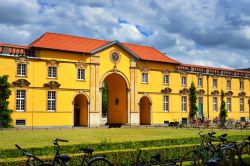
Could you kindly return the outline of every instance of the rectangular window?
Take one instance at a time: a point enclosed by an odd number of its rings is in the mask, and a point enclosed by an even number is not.
[[[244,90],[244,81],[240,81],[240,90]]]
[[[240,98],[240,112],[244,112],[244,98]]]
[[[213,79],[213,88],[217,88],[217,79]]]
[[[163,80],[164,84],[169,84],[169,75],[164,74],[166,75],[163,76]]]
[[[231,89],[231,80],[227,80],[227,89]]]
[[[26,125],[26,121],[24,120],[16,120],[16,126],[21,125]]]
[[[169,96],[164,96],[164,112],[169,112]]]
[[[52,91],[49,91],[48,94],[48,98],[47,103],[48,101],[47,106],[47,110],[50,111],[55,111],[56,101],[56,92]]]
[[[186,76],[182,76],[182,86],[187,86],[187,77]]]
[[[218,109],[218,98],[217,97],[213,97],[213,111],[216,111],[217,113]]]
[[[231,98],[227,98],[227,111],[230,112],[231,112]]]
[[[49,66],[48,69],[48,78],[56,78],[57,74],[57,67]]]
[[[17,76],[26,76],[26,64],[18,64],[17,67]]]
[[[142,73],[142,83],[148,83],[148,73]]]
[[[77,69],[77,79],[80,80],[85,80],[85,69]]]
[[[198,87],[203,87],[203,79],[202,78],[198,78]]]
[[[17,90],[16,93],[16,111],[21,112],[25,111],[25,105],[26,91],[24,90]]]
[[[187,112],[187,96],[182,96],[182,112]]]

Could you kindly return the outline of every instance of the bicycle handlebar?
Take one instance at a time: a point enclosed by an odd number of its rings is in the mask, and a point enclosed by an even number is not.
[[[68,140],[59,139],[55,139],[56,142],[68,142]]]

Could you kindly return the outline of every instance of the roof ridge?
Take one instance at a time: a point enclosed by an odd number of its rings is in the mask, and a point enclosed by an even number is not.
[[[190,66],[197,67],[195,66],[200,67],[209,68],[214,69],[218,69],[230,71],[236,71],[241,72],[250,73],[249,71],[247,71],[231,68],[227,68],[212,66],[207,66],[203,65],[189,64],[181,63],[181,66]]]
[[[107,40],[92,38],[80,36],[78,36],[67,34],[58,33],[52,32],[47,32],[44,34],[54,34],[59,35],[72,37],[81,38],[93,40],[103,41],[108,42],[112,41],[111,40]]]

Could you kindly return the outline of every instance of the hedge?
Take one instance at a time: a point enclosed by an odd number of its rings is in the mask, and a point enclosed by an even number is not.
[[[188,151],[194,148],[194,145],[177,145],[175,146],[167,146],[155,148],[141,148],[142,150],[142,154],[140,158],[140,162],[146,163],[150,162],[151,158],[151,156],[155,155],[156,153],[160,153],[161,155],[162,160],[165,161],[174,160],[179,161],[180,157],[181,156]],[[106,151],[96,152],[95,151],[94,156],[102,156],[108,158],[113,164],[118,165],[133,165],[136,161],[137,156],[139,152],[135,149],[126,149],[124,150],[116,150]],[[10,166],[19,165],[24,165],[25,163],[26,158],[22,157],[20,158],[8,158],[4,160],[0,161],[0,165],[6,165]],[[79,165],[83,156],[83,153],[78,153],[76,154],[71,154],[71,159],[68,165]],[[49,157],[50,159],[53,157]]]
[[[201,137],[194,137],[190,138],[172,139],[152,140],[142,141],[114,142],[109,142],[105,140],[104,139],[101,143],[93,144],[80,144],[61,146],[61,151],[64,153],[70,154],[74,154],[81,153],[80,149],[84,147],[89,147],[93,148],[97,152],[101,151],[128,149],[137,149],[143,147],[159,147],[171,145],[176,145],[195,144],[199,144],[201,139],[199,138]],[[34,155],[39,156],[45,156],[52,155],[56,152],[55,151],[53,146],[45,146],[47,147],[34,148],[30,148],[24,149],[30,152],[32,152],[33,150]],[[0,150],[0,158],[4,159],[5,158],[14,158],[22,156],[22,154],[18,149],[14,148],[14,149],[2,150]],[[243,139],[244,135],[238,135],[234,136],[228,136],[229,141],[230,140],[235,141]],[[22,148],[22,145],[18,145],[21,146]],[[14,147],[14,143],[13,146]]]
[[[105,156],[109,158],[114,164],[119,165],[130,165],[135,162],[136,157],[138,153],[136,149],[142,148],[143,152],[142,158],[141,158],[143,162],[149,162],[151,156],[159,152],[164,160],[179,160],[182,155],[189,150],[193,149],[194,145],[200,143],[200,138],[186,138],[182,139],[175,139],[153,140],[146,141],[126,142],[116,142],[114,143],[105,141],[105,140],[98,144],[83,144],[64,146],[62,148],[62,153],[68,153],[72,158],[69,165],[75,165],[79,164],[83,154],[78,150],[82,147],[91,147],[95,149],[94,155],[99,156]],[[22,156],[22,153],[17,149],[12,149],[8,150],[4,150],[0,151],[0,165],[19,165],[24,163],[26,158]],[[33,148],[34,154],[44,159],[48,159],[52,157],[55,151],[53,146],[49,147]],[[239,135],[235,136],[228,136],[229,140],[235,141],[243,139],[244,135]],[[24,149],[29,151],[32,149]]]

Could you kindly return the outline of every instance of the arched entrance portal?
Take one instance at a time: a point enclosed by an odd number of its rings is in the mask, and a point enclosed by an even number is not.
[[[79,94],[75,97],[74,102],[74,126],[88,126],[88,101],[85,95],[81,94]]]
[[[151,105],[150,102],[149,98],[147,96],[143,96],[140,100],[140,124],[143,125],[147,125],[151,124],[150,106]]]
[[[123,77],[121,75],[114,73],[110,74],[109,74],[103,81],[107,89],[106,94],[107,92],[107,123],[110,124],[118,123],[125,124],[128,122],[127,102],[127,84]]]

